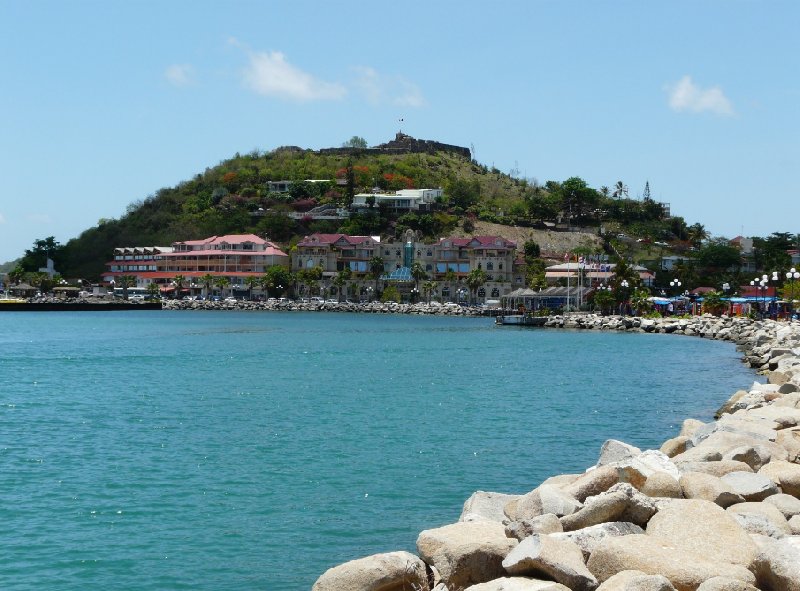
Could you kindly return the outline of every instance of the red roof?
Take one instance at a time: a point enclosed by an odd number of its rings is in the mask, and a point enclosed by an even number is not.
[[[180,241],[172,243],[193,246],[228,244],[235,244],[252,243],[262,245],[273,245],[270,242],[254,234],[242,234],[240,235],[235,235],[213,236],[205,239],[186,241]]]
[[[253,256],[287,256],[289,255],[271,245],[264,250],[250,251],[252,250],[232,250],[210,249],[184,251],[169,253],[164,253],[163,257],[179,258],[189,256],[220,256],[228,254],[240,255],[243,254]],[[124,263],[126,261],[116,261]]]
[[[371,236],[352,236],[344,234],[323,234],[319,233],[306,236],[296,245],[302,247],[325,245],[331,245],[343,241],[351,245],[358,245],[366,242],[374,244],[378,244]]]

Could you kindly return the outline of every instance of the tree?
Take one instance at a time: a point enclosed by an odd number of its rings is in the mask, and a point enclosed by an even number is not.
[[[333,284],[337,287],[337,292],[338,300],[341,304],[342,294],[347,291],[345,288],[352,275],[352,272],[349,266],[344,266],[337,274],[333,280]]]
[[[419,261],[415,261],[412,265],[410,272],[411,272],[411,275],[415,282],[415,287],[418,291],[419,287],[419,282],[428,278],[427,274],[423,266]]]
[[[428,280],[423,283],[423,291],[426,295],[427,303],[430,304],[432,294],[435,293],[437,286],[437,282],[432,280]]]
[[[704,313],[706,312],[718,316],[724,313],[728,309],[728,304],[723,299],[723,294],[718,291],[712,291],[704,294],[703,297],[702,309]]]
[[[122,289],[122,293],[123,299],[128,300],[128,289],[136,285],[136,277],[129,275],[121,275],[123,276],[118,276],[114,284]]]
[[[175,287],[174,294],[175,299],[180,299],[180,293],[187,278],[179,273],[178,275],[174,276],[172,281]]]
[[[454,285],[457,280],[457,275],[453,269],[448,266],[444,274],[443,279],[448,288],[450,295],[452,301],[454,295]]]
[[[204,298],[208,300],[211,294],[211,289],[214,284],[214,276],[209,273],[207,273],[199,278],[204,288]]]
[[[367,149],[368,145],[367,141],[363,138],[359,136],[354,135],[348,140],[342,144],[342,147],[346,148],[350,148]]]
[[[525,259],[534,259],[539,258],[541,254],[541,250],[539,244],[532,240],[527,240],[524,244],[523,250]]]
[[[467,276],[466,283],[470,291],[472,304],[474,303],[476,298],[477,292],[484,283],[486,282],[487,278],[485,271],[476,268],[471,270]]]
[[[260,285],[260,278],[256,276],[247,276],[245,279],[245,284],[248,288],[248,297],[252,302],[252,292],[254,288]]]
[[[593,302],[596,309],[603,315],[607,314],[614,306],[615,300],[614,296],[611,290],[605,289],[598,289],[593,296]]]
[[[260,285],[268,291],[271,297],[276,296],[281,297],[284,292],[296,279],[289,270],[282,266],[277,265],[269,267],[260,281]]]
[[[612,193],[612,197],[616,199],[627,198],[629,193],[628,187],[620,180],[615,184],[614,189]]]
[[[700,246],[703,240],[707,239],[710,235],[703,225],[699,223],[695,223],[687,228],[687,237],[690,243],[696,248]]]
[[[650,295],[647,289],[643,288],[634,289],[630,299],[632,308],[635,310],[637,315],[642,316],[651,311],[653,306],[652,303],[649,299]]]
[[[21,264],[17,264],[12,271],[9,272],[8,275],[9,280],[16,285],[20,283],[23,278],[25,274],[25,271]]]
[[[219,276],[214,278],[214,283],[220,290],[222,297],[225,293],[225,289],[229,287],[231,282],[229,278],[225,276]]]
[[[701,247],[697,255],[697,260],[700,266],[705,268],[708,272],[715,273],[727,270],[731,268],[735,271],[741,264],[741,258],[740,251],[736,248],[729,245],[727,241],[721,241],[717,242],[710,242]]]
[[[378,296],[379,294],[379,284],[380,278],[384,272],[384,259],[379,256],[373,256],[369,262],[369,268],[372,275],[375,281],[375,295]]]
[[[160,294],[160,290],[158,284],[154,282],[149,282],[146,289],[149,299],[157,299]]]

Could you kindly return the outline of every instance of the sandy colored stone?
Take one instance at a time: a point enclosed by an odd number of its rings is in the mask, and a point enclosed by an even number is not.
[[[617,440],[609,439],[602,444],[598,461],[596,465],[599,467],[630,459],[641,454],[642,450],[639,448]]]
[[[714,577],[704,582],[698,587],[697,591],[759,591],[757,588],[750,584],[727,577]]]
[[[577,500],[556,486],[543,484],[520,498],[507,504],[504,509],[506,514],[512,521],[519,521],[546,514],[553,514],[559,517],[573,513],[581,508],[582,504]]]
[[[723,459],[738,461],[744,462],[756,472],[764,465],[768,463],[772,458],[772,452],[767,446],[759,444],[736,447],[723,454]]]
[[[347,562],[327,570],[313,585],[312,591],[410,591],[415,584],[420,588],[427,588],[427,576],[425,564],[419,557],[407,552],[389,552],[391,553],[378,554]]]
[[[618,472],[615,467],[605,465],[589,470],[571,483],[562,487],[563,491],[582,503],[588,497],[600,494],[619,482]]]
[[[519,495],[512,495],[494,492],[476,491],[464,503],[459,521],[474,521],[480,519],[485,519],[491,521],[503,522],[506,518],[504,512],[504,508],[509,501],[519,498]]]
[[[758,581],[757,586],[763,589],[786,591],[800,591],[800,550],[791,543],[788,537],[780,540],[758,535],[760,550],[754,569]]]
[[[732,472],[747,471],[753,472],[751,468],[743,462],[730,460],[700,461],[683,462],[676,459],[676,465],[679,469],[681,473],[690,472],[700,472],[709,474],[720,477]]]
[[[770,479],[779,485],[782,492],[800,498],[800,464],[793,463],[786,461],[776,460],[767,464],[760,469],[758,473]]]
[[[786,518],[789,519],[794,516],[800,514],[800,499],[785,493],[780,493],[766,498],[763,502],[771,504],[777,507]]]
[[[728,576],[752,584],[756,581],[754,575],[743,566],[710,559],[701,554],[679,547],[672,543],[650,535],[632,535],[621,537],[612,537],[604,539],[593,552],[587,564],[588,568],[601,583],[618,573],[627,570],[638,570],[646,574],[664,575],[678,591],[694,591],[703,582],[715,576]]]
[[[800,427],[795,427],[793,428],[789,428],[778,431],[776,439],[776,443],[783,447],[787,452],[787,460],[793,462],[800,460]],[[777,401],[776,406],[781,402],[783,401]]]
[[[663,453],[671,458],[686,451],[688,443],[692,440],[690,437],[683,435],[679,435],[664,442],[659,450]]]
[[[468,587],[463,591],[570,591],[569,588],[559,583],[552,581],[522,577],[502,577],[497,579]]]
[[[684,420],[680,431],[678,436],[684,436],[691,437],[701,428],[705,425],[705,423],[696,419],[689,418]]]
[[[800,515],[794,515],[787,522],[790,528],[791,532],[793,536],[800,536]]]
[[[561,539],[568,539],[575,543],[581,550],[585,559],[588,559],[594,549],[604,537],[615,536],[620,536],[646,533],[641,527],[635,524],[626,522],[608,522],[568,532],[550,534],[552,538]]]
[[[712,502],[724,508],[734,504],[743,502],[744,498],[741,495],[734,493],[732,489],[719,478],[715,476],[698,472],[686,472],[681,477],[679,481],[683,497],[687,499],[699,499]]]
[[[562,517],[561,521],[564,531],[572,531],[603,523],[617,521],[629,522],[644,526],[656,510],[655,505],[650,498],[641,493],[628,483],[619,483],[600,495],[588,498],[582,508],[575,513]]]
[[[682,490],[678,480],[669,474],[661,472],[657,472],[648,477],[640,491],[649,497],[658,497],[683,498]]]
[[[723,509],[711,501],[688,499],[674,501],[660,510],[650,520],[646,529],[647,535],[655,537],[667,544],[686,551],[700,555],[713,562],[737,564],[749,568],[755,559],[759,549],[734,518]]]
[[[525,538],[536,533],[542,534],[546,534],[562,532],[563,528],[558,517],[552,514],[546,514],[525,520],[509,522],[505,527],[505,532],[507,536],[521,541]]]
[[[619,483],[626,482],[632,484],[635,488],[640,489],[651,475],[660,472],[666,473],[676,479],[679,478],[680,473],[678,469],[666,455],[657,450],[648,450],[635,456],[609,465],[617,467]]]
[[[448,588],[456,588],[484,582],[503,576],[505,572],[502,566],[502,560],[515,545],[517,541],[505,537],[505,527],[500,523],[487,521],[461,522],[421,532],[417,540],[418,555],[427,563],[435,567],[441,575],[443,581]]]
[[[649,575],[640,571],[632,570],[627,570],[618,573],[608,579],[598,587],[597,591],[675,591],[674,587],[667,578],[662,575]]]
[[[740,495],[747,501],[760,501],[770,496],[780,492],[776,483],[769,477],[759,473],[741,472],[732,472],[721,477],[722,481],[731,488],[733,492]]]
[[[573,591],[592,591],[597,588],[598,582],[585,566],[582,552],[576,544],[566,539],[559,539],[546,535],[535,534],[520,542],[501,563],[509,575],[524,576],[538,576],[543,575],[565,585]]]
[[[785,534],[791,534],[791,529],[783,513],[774,505],[764,502],[746,502],[728,507],[726,511],[731,514],[748,515],[760,515],[772,523],[777,528]]]

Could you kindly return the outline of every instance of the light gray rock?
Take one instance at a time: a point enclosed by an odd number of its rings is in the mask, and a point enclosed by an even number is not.
[[[627,483],[619,483],[600,495],[588,498],[582,508],[576,513],[562,517],[561,521],[564,531],[572,531],[603,523],[615,521],[622,521],[629,522],[644,526],[655,512],[656,508],[652,500]]]
[[[742,462],[730,460],[704,461],[692,461],[688,462],[680,461],[676,459],[676,465],[679,469],[681,473],[692,472],[698,472],[710,474],[719,477],[732,472],[737,472],[741,471],[752,472],[752,469],[746,464]]]
[[[584,565],[583,555],[577,545],[568,540],[555,538],[545,535],[534,534],[524,540],[508,554],[501,564],[510,575],[527,576],[544,575],[568,587],[574,591],[593,591],[599,583]]]
[[[679,436],[685,436],[690,438],[701,428],[705,425],[705,423],[696,419],[692,419],[690,418],[683,421]]]
[[[427,576],[425,564],[419,557],[407,552],[391,552],[366,557],[341,564],[326,571],[313,585],[312,591],[406,591],[416,584],[420,589],[427,588]]]
[[[778,508],[784,516],[787,519],[800,514],[800,500],[793,496],[784,493],[780,493],[766,498],[763,502],[766,503],[771,504]]]
[[[497,579],[468,587],[463,591],[570,591],[569,588],[557,582],[523,577],[502,577]]]
[[[602,444],[599,459],[596,465],[599,467],[630,459],[641,454],[642,450],[636,447],[615,439],[609,439]]]
[[[723,454],[723,459],[745,462],[748,465],[756,472],[764,465],[768,463],[772,458],[772,454],[769,448],[763,445],[758,444],[737,447]]]
[[[793,536],[800,536],[800,515],[794,515],[788,520],[788,524],[790,527],[791,532]]]
[[[420,557],[427,563],[435,567],[447,588],[456,588],[484,582],[503,576],[505,572],[502,566],[502,560],[515,545],[517,541],[505,537],[505,527],[500,523],[488,521],[462,522],[420,532],[417,541],[417,550]]]
[[[670,458],[658,450],[648,450],[636,456],[610,464],[612,466],[616,467],[618,472],[619,482],[626,482],[631,484],[637,489],[641,488],[649,477],[658,472],[666,473],[676,479],[680,477],[680,472]]]
[[[744,499],[741,495],[734,493],[732,489],[719,478],[715,476],[698,472],[685,472],[679,480],[684,499],[699,499],[712,502],[724,508],[734,504],[743,502]]]
[[[598,587],[597,591],[675,591],[674,587],[667,578],[662,575],[649,575],[640,571],[632,570],[626,570],[618,573],[612,576]]]
[[[789,542],[787,538],[780,540],[762,536],[758,536],[761,550],[758,555],[754,569],[758,582],[758,587],[783,591],[800,591],[800,551]]]
[[[506,504],[510,501],[519,498],[519,495],[512,495],[494,492],[476,491],[465,501],[459,521],[474,521],[480,519],[485,519],[491,521],[503,522],[506,518],[503,510]]]
[[[732,472],[721,477],[721,480],[730,487],[733,492],[740,495],[747,501],[760,501],[770,496],[781,492],[775,482],[765,475],[745,472]]]
[[[762,517],[772,523],[774,527],[783,534],[791,534],[791,530],[785,517],[781,511],[774,505],[764,502],[745,502],[727,508],[728,513],[736,515],[757,515]],[[762,533],[760,532],[754,532],[747,530],[751,533]]]
[[[551,537],[558,539],[568,539],[575,543],[581,550],[585,559],[588,559],[596,545],[603,539],[610,536],[620,536],[646,533],[641,527],[633,523],[623,522],[611,522],[607,523],[603,523],[577,530],[568,532],[550,534]]]
[[[697,591],[758,591],[758,589],[752,585],[727,577],[714,577],[703,582],[698,588]]]
[[[800,465],[786,461],[776,460],[764,466],[759,470],[758,474],[768,478],[776,483],[780,486],[782,492],[796,497],[800,497]]]
[[[543,484],[520,498],[506,505],[505,512],[512,521],[519,521],[546,514],[553,514],[559,516],[568,515],[580,509],[583,504],[556,486]]]
[[[558,517],[552,514],[543,515],[520,521],[516,521],[508,523],[505,528],[505,532],[508,537],[516,539],[520,541],[529,536],[537,533],[542,534],[548,534],[562,532],[563,528]]]
[[[603,540],[595,549],[588,562],[587,567],[602,584],[614,575],[625,570],[637,570],[647,574],[665,576],[678,591],[694,591],[703,582],[715,576],[727,576],[752,584],[756,581],[754,575],[743,566],[709,558],[702,554],[679,547],[672,543],[650,535],[632,535],[620,537],[610,537]]]
[[[736,564],[749,568],[754,562],[758,549],[755,544],[734,518],[722,508],[712,502],[703,500],[688,499],[674,501],[659,510],[650,520],[646,529],[647,535],[657,538],[670,546],[703,556],[713,562]]]
[[[773,538],[778,539],[785,537],[785,533],[773,523],[764,516],[756,514],[733,514],[733,516],[744,530],[749,534],[756,534]]]

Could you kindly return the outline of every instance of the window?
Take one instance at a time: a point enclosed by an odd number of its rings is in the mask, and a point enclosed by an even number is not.
[[[426,264],[425,268],[426,272],[428,272],[432,271],[433,267],[431,264]]]
[[[495,288],[491,290],[491,297],[499,297],[500,293],[499,294],[499,289]]]
[[[487,262],[486,266],[486,270],[488,271],[493,270],[494,266],[495,265],[491,262]]]
[[[430,250],[427,250],[426,255],[427,257],[431,257],[433,256],[432,254],[432,250],[428,249]]]
[[[484,288],[480,287],[477,293],[479,297],[485,297],[486,293]]]

